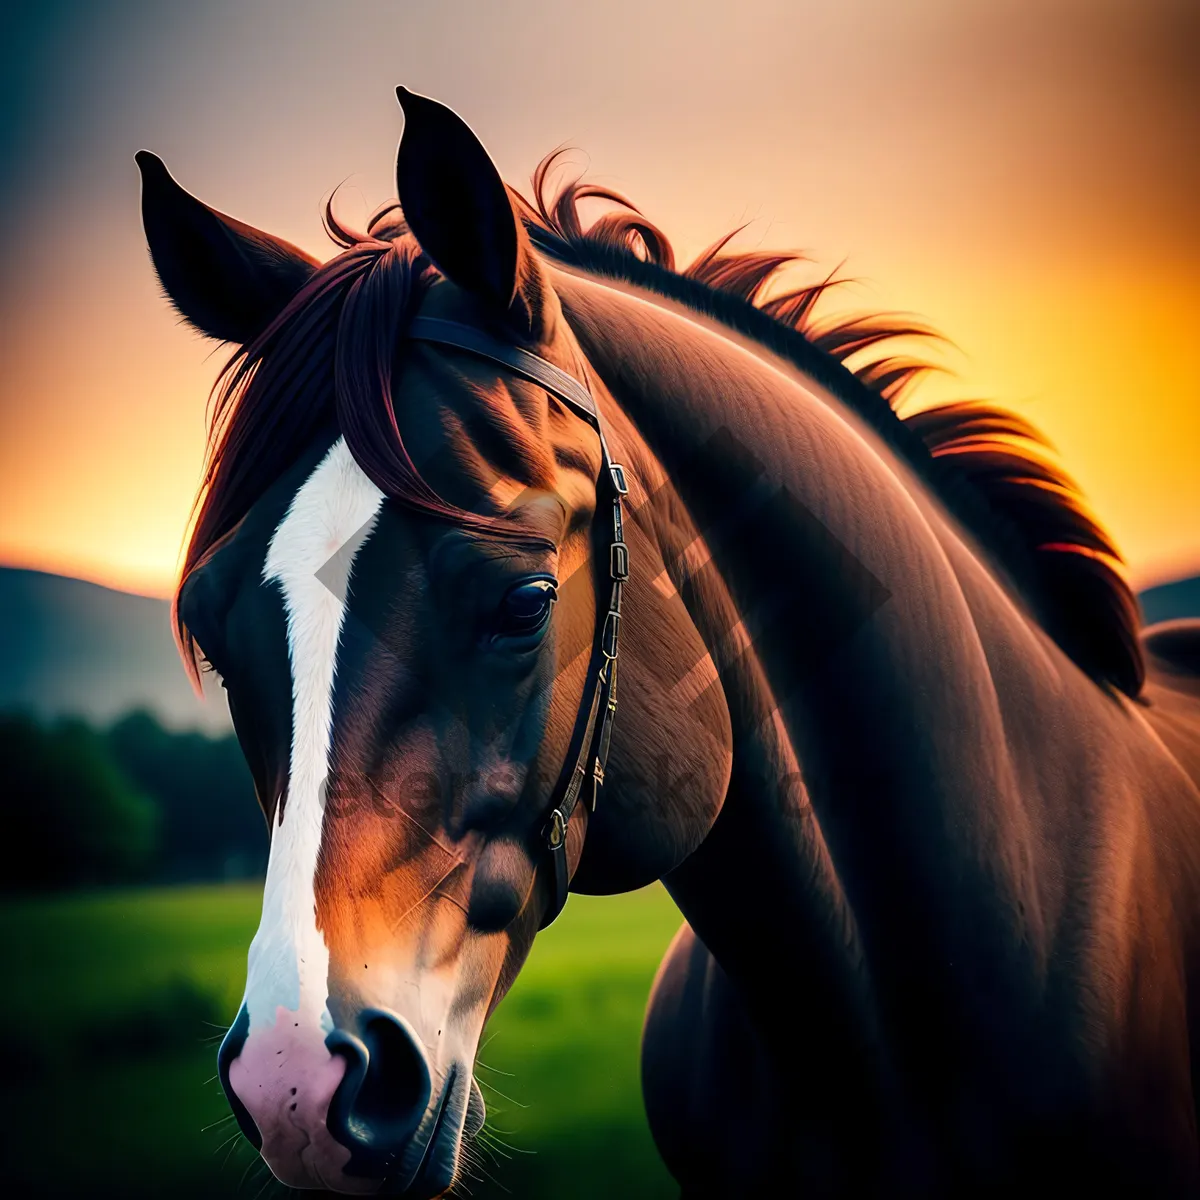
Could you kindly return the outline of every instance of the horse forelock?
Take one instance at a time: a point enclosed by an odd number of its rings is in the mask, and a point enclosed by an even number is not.
[[[394,206],[385,206],[367,234],[354,235],[335,225],[330,234],[347,248],[319,268],[257,340],[234,351],[217,382],[211,405],[206,463],[174,608],[175,630],[186,664],[196,679],[202,656],[179,611],[179,595],[191,574],[225,544],[261,496],[326,430],[336,429],[363,474],[387,497],[407,507],[483,534],[526,543],[541,540],[502,513],[488,514],[449,503],[431,487],[411,457],[396,421],[394,383],[405,327],[440,276],[408,233]],[[495,403],[489,419],[502,430],[488,439],[494,452],[515,426],[503,403]],[[508,450],[531,465],[535,448],[509,437]],[[459,435],[459,466],[470,473],[471,438]],[[474,393],[479,416],[489,417],[486,399],[496,400],[499,393]]]

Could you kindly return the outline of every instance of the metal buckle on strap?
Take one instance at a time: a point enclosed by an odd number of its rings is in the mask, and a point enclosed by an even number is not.
[[[609,467],[610,478],[615,491],[619,496],[624,496],[628,494],[628,484],[624,469],[621,464],[610,462]]]
[[[613,580],[625,582],[630,577],[628,545],[623,541],[615,541],[610,548],[610,575]]]
[[[552,811],[550,823],[546,831],[547,843],[551,849],[556,849],[564,844],[566,831],[566,822],[561,809],[557,808]]]
[[[607,612],[601,638],[601,651],[607,661],[616,660],[618,651],[619,629],[621,613],[613,608]]]

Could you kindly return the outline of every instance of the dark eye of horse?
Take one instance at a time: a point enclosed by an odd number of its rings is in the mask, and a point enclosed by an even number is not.
[[[557,582],[549,576],[526,581],[511,588],[505,596],[498,612],[491,640],[528,638],[541,632],[548,623],[553,604],[557,599]]]

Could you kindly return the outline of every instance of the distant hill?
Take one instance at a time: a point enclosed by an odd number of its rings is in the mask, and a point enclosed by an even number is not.
[[[164,601],[137,596],[71,578],[22,569],[0,568],[0,712],[24,708],[46,719],[71,713],[105,725],[135,708],[148,708],[168,727],[223,732],[230,728],[226,706],[218,688],[202,703],[194,694],[180,664],[170,629],[169,605]],[[1148,623],[1184,616],[1200,617],[1200,579],[1200,575],[1151,588],[1140,595]]]
[[[1161,621],[1189,617],[1200,617],[1200,575],[1152,587],[1139,594],[1146,624],[1153,624]]]
[[[167,727],[222,732],[229,730],[228,711],[218,688],[202,702],[193,692],[174,645],[167,602],[126,593],[76,579],[23,569],[0,568],[0,711],[27,710],[43,718],[74,714],[105,725],[135,708],[149,708]]]

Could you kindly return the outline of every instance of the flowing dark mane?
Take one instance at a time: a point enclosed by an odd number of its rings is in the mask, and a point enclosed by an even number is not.
[[[558,262],[642,287],[714,319],[790,362],[845,403],[913,468],[992,558],[1060,647],[1094,679],[1136,697],[1143,685],[1145,669],[1139,638],[1140,612],[1118,549],[1092,513],[1075,481],[1055,462],[1042,435],[1022,418],[988,402],[948,402],[900,416],[899,405],[934,365],[897,349],[897,343],[936,336],[926,327],[889,314],[822,317],[818,302],[840,281],[832,275],[786,291],[769,291],[782,269],[800,261],[798,254],[775,252],[730,253],[727,246],[740,230],[727,234],[680,271],[668,237],[620,193],[570,177],[555,186],[553,178],[563,158],[560,150],[544,159],[532,177],[533,201],[514,193],[536,247]],[[586,227],[579,209],[583,201],[601,202],[607,209]]]
[[[1117,548],[1088,508],[1077,485],[1053,460],[1041,435],[1024,420],[991,404],[973,401],[940,404],[902,417],[896,407],[933,366],[896,348],[898,341],[935,336],[922,325],[889,315],[821,316],[818,302],[840,281],[831,276],[784,291],[770,291],[780,272],[801,256],[777,252],[733,253],[727,249],[737,230],[716,242],[685,269],[677,271],[670,239],[618,193],[574,179],[555,188],[550,181],[561,155],[552,153],[533,174],[533,203],[513,192],[536,246],[551,259],[648,289],[706,314],[792,363],[856,412],[916,471],[993,558],[1051,636],[1092,677],[1136,696],[1144,680],[1139,611]],[[214,392],[206,464],[180,583],[223,544],[258,497],[323,427],[337,425],[366,474],[389,496],[416,508],[491,532],[515,532],[501,519],[451,510],[424,482],[404,448],[390,403],[395,346],[436,272],[408,232],[397,204],[380,208],[363,234],[341,227],[326,205],[326,229],[343,251],[320,267],[264,332],[230,358]],[[176,611],[176,629],[186,661],[194,667],[198,650]],[[579,207],[583,201],[600,201],[608,208],[585,228]]]

